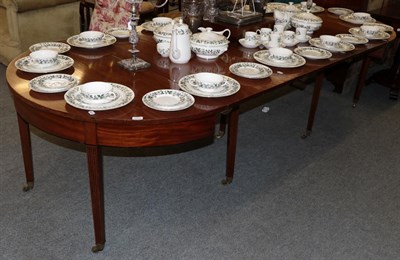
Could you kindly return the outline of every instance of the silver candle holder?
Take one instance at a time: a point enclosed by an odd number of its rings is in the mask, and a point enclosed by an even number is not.
[[[147,62],[139,58],[138,59],[138,54],[140,51],[136,48],[138,41],[139,43],[139,38],[136,29],[136,25],[137,27],[140,14],[139,16],[139,8],[143,1],[144,0],[127,0],[125,1],[131,4],[132,4],[130,24],[131,28],[131,33],[129,39],[129,41],[132,45],[132,49],[129,50],[130,53],[132,53],[132,58],[122,60],[118,62],[119,65],[126,69],[130,71],[136,71],[142,69],[144,69],[150,67],[150,63]]]

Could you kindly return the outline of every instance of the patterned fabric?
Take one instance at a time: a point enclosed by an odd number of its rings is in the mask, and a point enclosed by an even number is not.
[[[131,8],[131,4],[130,4],[124,0],[97,0],[93,12],[91,19],[89,30],[101,31],[103,32],[111,28],[119,27],[122,28],[127,28],[131,16],[130,12]]]

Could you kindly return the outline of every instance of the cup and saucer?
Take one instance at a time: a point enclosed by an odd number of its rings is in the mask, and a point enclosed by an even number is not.
[[[67,91],[64,96],[65,101],[70,105],[77,108],[88,110],[98,111],[107,110],[118,108],[126,105],[132,101],[134,97],[134,92],[129,88],[121,84],[97,81],[94,81],[79,85],[72,88]]]
[[[298,42],[299,43],[304,43],[308,42],[311,38],[311,36],[307,35],[306,35],[303,37],[298,36],[300,35],[296,35],[296,39]]]
[[[342,41],[340,37],[329,35],[322,35],[318,38],[313,38],[309,40],[309,42],[312,46],[320,48],[325,49],[331,52],[346,52],[351,51],[355,49],[354,45],[348,42]]]
[[[83,48],[98,48],[108,46],[114,44],[116,41],[116,37],[110,34],[106,34],[98,31],[84,31],[77,35],[69,37],[66,42],[71,45],[71,46]]]
[[[259,62],[269,66],[284,68],[291,68],[303,66],[306,62],[304,58],[299,55],[293,53],[290,49],[279,47],[271,48],[269,50],[265,50],[259,51],[254,54],[254,58]]]
[[[259,47],[261,43],[259,43],[261,42],[257,40],[255,41],[249,41],[244,38],[240,38],[242,39],[239,39],[239,42],[243,47],[248,48],[255,48]]]
[[[36,73],[46,73],[60,71],[70,67],[74,64],[74,60],[67,56],[63,55],[59,55],[57,51],[53,50],[48,50],[42,49],[44,50],[39,50],[31,52],[29,56],[21,58],[15,62],[15,66],[20,70],[27,72]]]
[[[222,90],[224,86],[227,82],[225,81],[223,76],[219,74],[207,72],[199,72],[201,73],[196,73],[192,79],[191,79],[190,83],[194,86],[199,90],[205,92],[218,92]]]

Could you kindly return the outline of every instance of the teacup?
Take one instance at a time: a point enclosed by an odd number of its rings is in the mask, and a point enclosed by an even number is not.
[[[249,44],[254,45],[258,43],[259,41],[259,34],[258,36],[257,32],[251,31],[247,31],[246,33],[245,31],[245,36],[244,38],[246,43]]]
[[[270,57],[273,60],[277,62],[286,62],[290,60],[293,53],[290,49],[278,47],[273,48],[269,49]]]
[[[358,20],[364,21],[372,17],[371,16],[369,13],[361,12],[355,12],[354,14],[353,12],[353,17]]]
[[[319,37],[323,46],[330,48],[334,48],[338,47],[339,44],[341,40],[341,38],[335,36],[329,35],[322,35]]]
[[[299,27],[297,28],[296,29],[296,39],[300,41],[304,41],[307,40],[307,30],[308,29]]]
[[[360,31],[365,35],[372,36],[378,34],[380,32],[380,28],[379,26],[369,25],[363,25],[360,27]]]
[[[83,97],[91,101],[100,101],[109,98],[114,98],[116,93],[112,92],[113,88],[111,84],[106,82],[92,81],[94,82],[89,82],[84,84],[79,87],[80,93]]]
[[[157,43],[157,52],[163,57],[168,57],[170,52],[170,43],[168,42],[161,42]]]
[[[259,32],[260,41],[264,43],[269,41],[270,39],[270,35],[272,31],[272,30],[273,29],[265,27],[267,28],[262,28],[256,31],[258,34]]]
[[[274,28],[273,30],[274,32],[278,32],[278,33],[282,34],[285,28],[285,25],[283,24],[275,24],[273,28]]]
[[[55,65],[57,63],[58,53],[57,51],[53,50],[37,50],[39,51],[34,51],[29,54],[30,58],[36,66],[47,67]]]
[[[97,31],[84,31],[79,34],[79,40],[88,43],[94,43],[98,42],[102,40],[104,36],[104,33]]]
[[[270,36],[270,40],[267,46],[269,48],[279,47],[280,46],[280,42],[281,34],[277,32],[272,32]]]
[[[194,74],[194,78],[195,80],[194,84],[203,89],[206,91],[213,91],[218,88],[224,85],[224,80],[223,76],[215,73],[203,72],[198,73]]]
[[[294,43],[295,39],[295,32],[291,31],[284,31],[282,36],[282,40],[284,44],[290,44]]]
[[[152,19],[152,24],[157,27],[165,26],[166,25],[171,23],[172,19],[173,18],[165,17],[156,17]]]

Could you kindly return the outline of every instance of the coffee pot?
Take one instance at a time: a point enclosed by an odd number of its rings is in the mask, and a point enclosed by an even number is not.
[[[179,22],[174,24],[172,30],[171,40],[171,44],[169,58],[173,63],[182,64],[186,63],[190,60],[191,56],[190,37],[192,33],[189,28],[188,25],[183,23],[182,19],[180,19]]]

